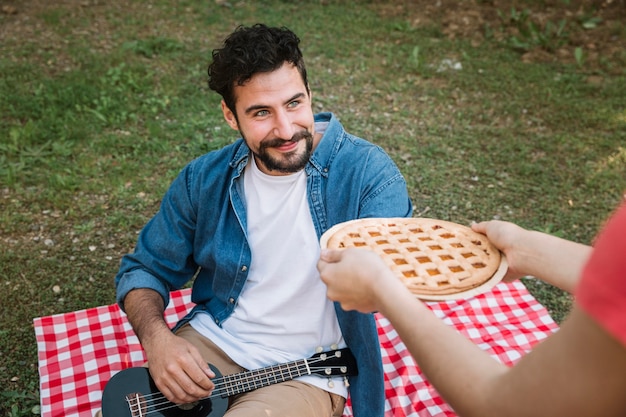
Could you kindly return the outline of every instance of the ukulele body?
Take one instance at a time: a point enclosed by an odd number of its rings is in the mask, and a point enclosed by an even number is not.
[[[347,382],[347,376],[359,374],[356,361],[349,348],[339,349],[334,348],[332,351],[320,352],[307,359],[303,359],[233,374],[223,377],[217,368],[208,364],[216,376],[213,380],[215,388],[210,397],[191,404],[176,405],[170,402],[159,392],[150,375],[146,367],[128,368],[114,375],[105,386],[102,399],[102,409],[103,417],[223,417],[227,409],[229,397],[306,375],[315,375],[325,378],[341,375]]]
[[[136,367],[127,369],[113,376],[104,391],[102,401],[102,411],[103,417],[221,417],[226,413],[229,398],[217,396],[204,399],[192,404],[175,405],[164,398],[157,401],[145,401],[145,399],[160,394],[149,373],[148,369],[144,367]],[[222,375],[214,366],[209,364],[217,379]]]

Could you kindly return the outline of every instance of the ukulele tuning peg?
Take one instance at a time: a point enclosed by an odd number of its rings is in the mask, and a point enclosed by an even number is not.
[[[333,344],[330,346],[331,350],[336,350],[338,349],[338,345],[337,344]]]
[[[333,383],[332,379],[329,378],[328,381],[328,387],[330,388],[334,388],[334,381]]]
[[[343,378],[344,380],[344,385],[345,387],[349,387],[350,385],[348,378],[344,376]]]
[[[319,346],[321,347],[317,347],[315,350],[316,353],[320,353],[323,352],[323,347]]]

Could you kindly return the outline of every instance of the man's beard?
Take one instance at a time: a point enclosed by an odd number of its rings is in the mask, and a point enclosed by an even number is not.
[[[283,173],[294,173],[304,169],[312,153],[313,143],[313,137],[310,132],[304,130],[293,135],[293,137],[288,141],[280,139],[273,139],[261,142],[258,153],[253,152],[257,159],[270,171],[277,171]],[[298,142],[305,139],[305,149],[301,154],[297,154],[297,150],[287,153],[281,153],[279,159],[269,154],[268,149],[281,146],[287,142]]]

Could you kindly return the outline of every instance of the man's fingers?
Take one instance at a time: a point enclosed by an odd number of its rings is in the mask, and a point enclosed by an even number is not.
[[[187,374],[182,374],[165,382],[164,388],[161,389],[162,393],[173,402],[180,404],[193,402],[209,396],[214,386],[212,382],[204,373],[200,372],[201,377],[197,379]]]
[[[155,374],[153,377],[160,391],[171,401],[178,404],[189,403],[209,396],[214,388],[214,382],[210,379],[215,377],[209,366],[194,346],[186,343],[185,342],[167,356],[177,359],[171,360],[149,362],[149,367]]]

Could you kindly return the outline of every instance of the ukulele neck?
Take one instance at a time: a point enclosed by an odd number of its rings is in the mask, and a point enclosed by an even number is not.
[[[218,385],[223,385],[224,389],[221,393],[222,397],[230,396],[243,393],[274,384],[291,380],[304,375],[310,375],[311,371],[307,359],[302,359],[296,361],[275,365],[260,369],[224,376],[219,379],[213,381]]]

